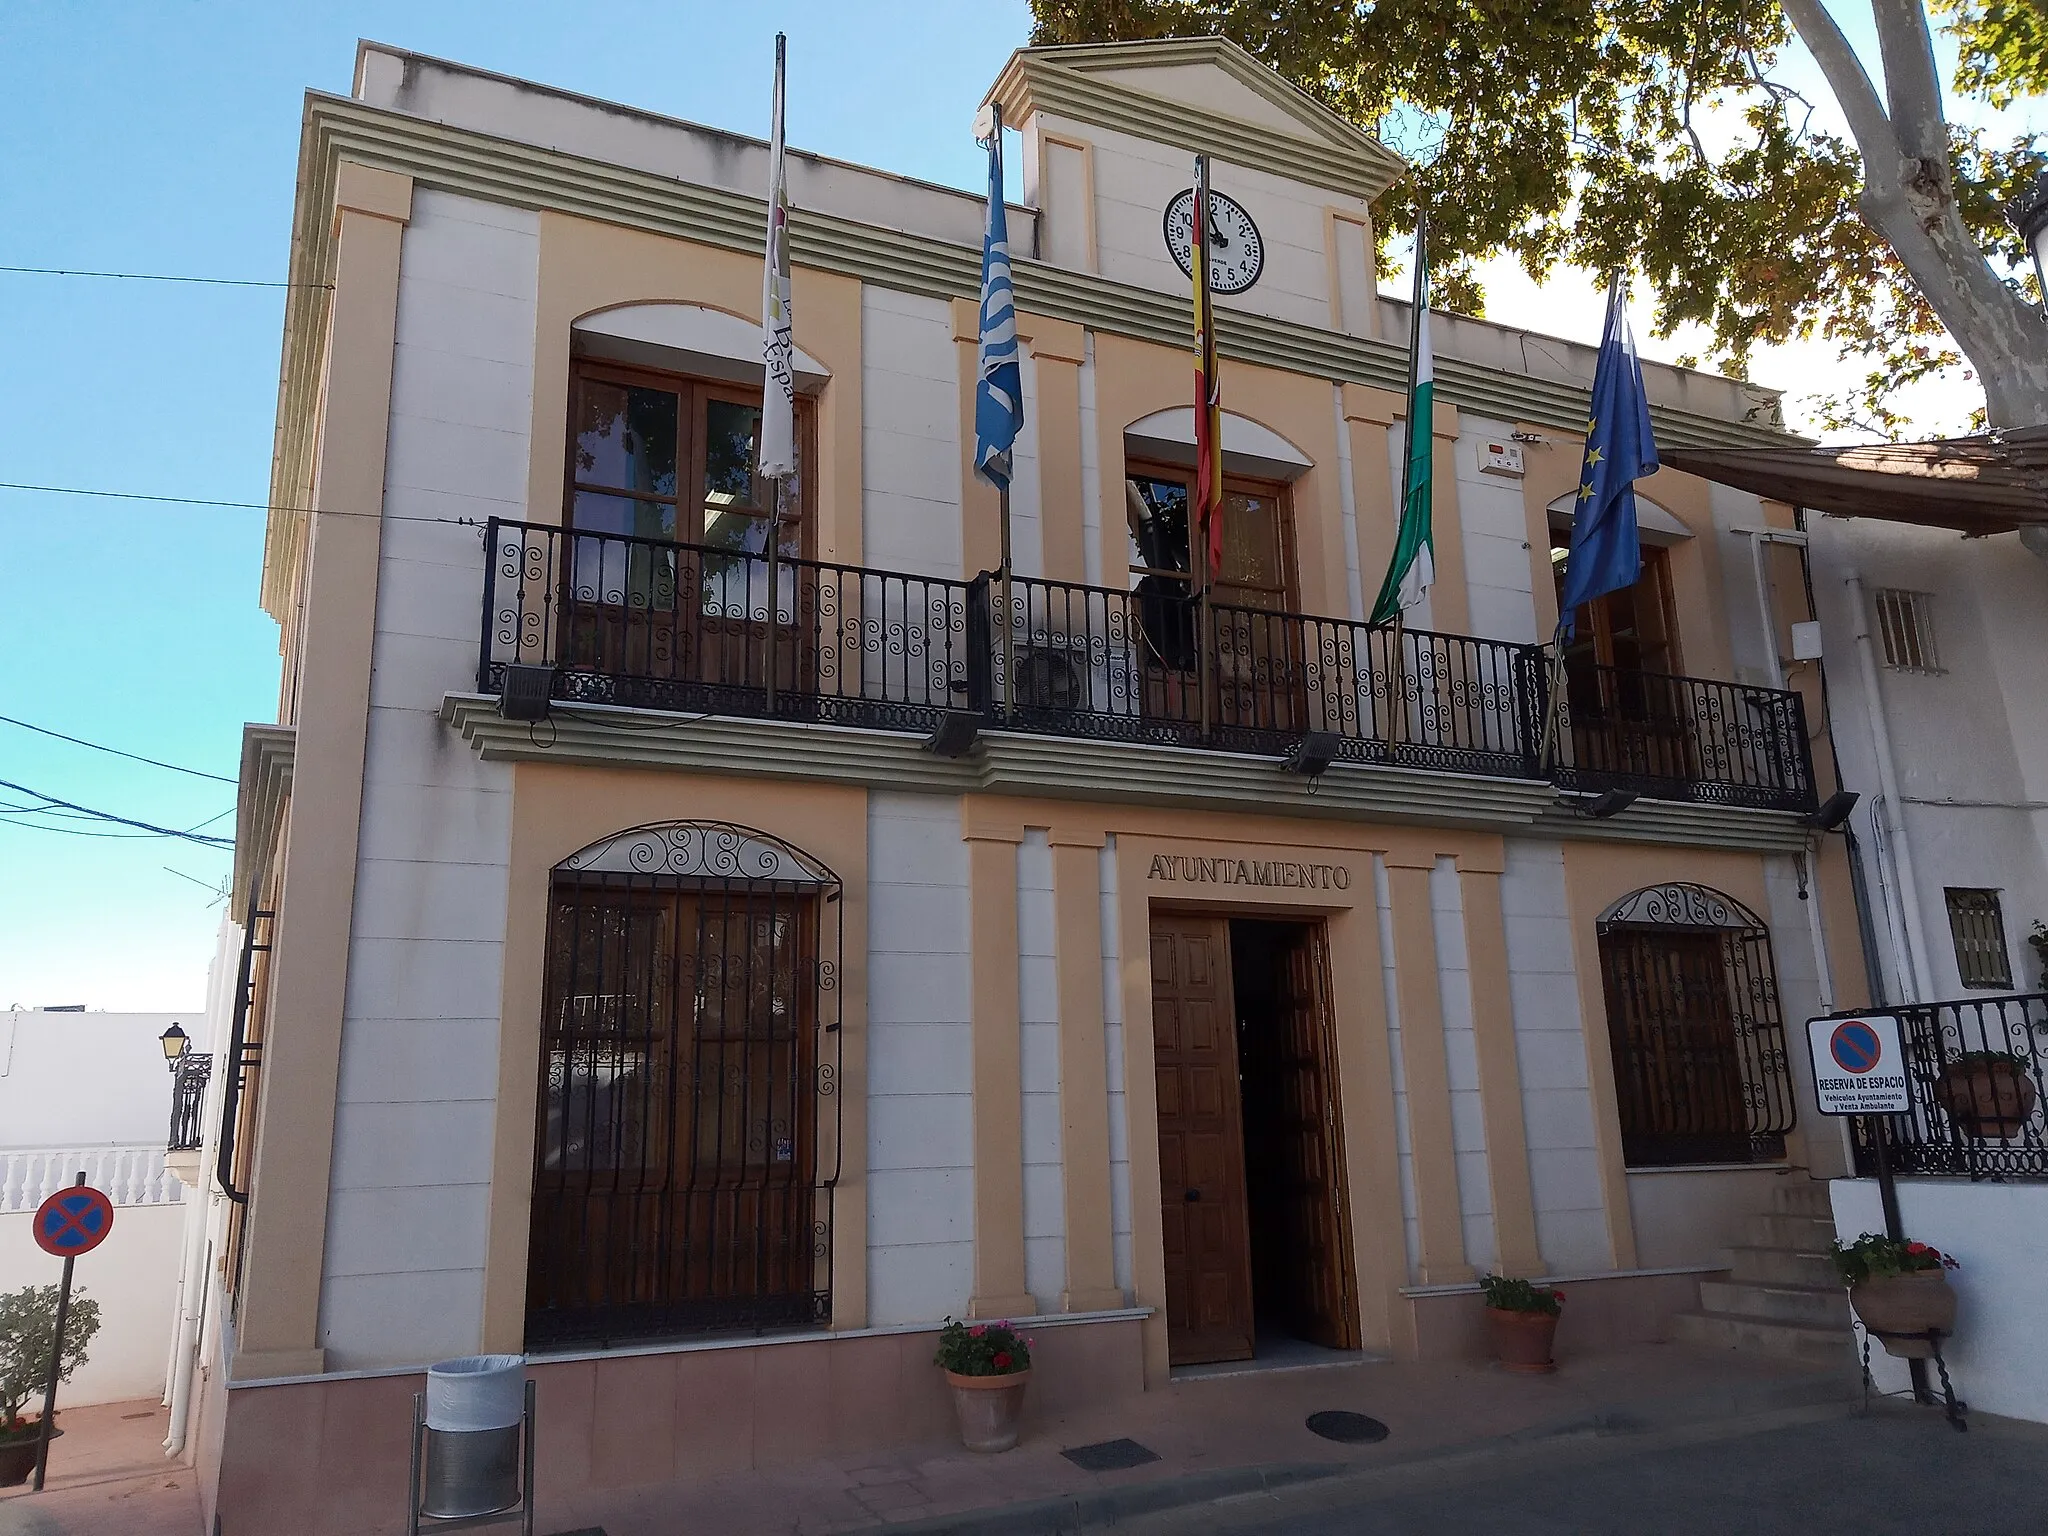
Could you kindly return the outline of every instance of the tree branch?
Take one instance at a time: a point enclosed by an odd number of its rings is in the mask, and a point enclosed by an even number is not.
[[[1871,0],[1885,77],[1892,128],[1902,156],[1930,161],[1946,166],[1948,143],[1941,88],[1923,0]]]
[[[1884,160],[1896,160],[1896,156],[1875,155],[1877,148],[1896,143],[1884,105],[1848,41],[1819,0],[1782,0],[1783,8],[1798,36],[1815,58],[1849,124],[1865,164],[1866,184],[1880,183],[1891,190],[1897,187],[1897,164],[1880,164]]]

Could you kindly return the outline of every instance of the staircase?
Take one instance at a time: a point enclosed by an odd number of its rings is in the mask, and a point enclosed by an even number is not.
[[[1675,1336],[1680,1342],[1818,1361],[1849,1362],[1853,1344],[1846,1299],[1827,1253],[1829,1241],[1835,1234],[1826,1184],[1792,1173],[1773,1186],[1770,1211],[1748,1218],[1745,1243],[1731,1247],[1732,1264],[1729,1278],[1700,1281],[1700,1310],[1675,1317]]]

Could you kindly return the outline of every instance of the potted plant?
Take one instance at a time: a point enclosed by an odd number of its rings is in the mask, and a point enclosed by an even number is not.
[[[1916,1336],[1952,1333],[1958,1302],[1945,1271],[1958,1267],[1956,1260],[1927,1244],[1865,1232],[1848,1246],[1832,1239],[1829,1250],[1838,1273],[1849,1292],[1851,1304],[1867,1331],[1881,1341],[1887,1353],[1900,1358],[1927,1358],[1934,1353],[1934,1338]]]
[[[55,1284],[0,1294],[0,1487],[19,1485],[29,1478],[35,1463],[41,1420],[24,1418],[21,1410],[45,1389],[49,1369],[59,1289]],[[58,1379],[66,1382],[87,1357],[85,1348],[100,1327],[99,1306],[81,1291],[74,1292],[66,1318],[64,1348]],[[63,1431],[52,1426],[52,1439]]]
[[[962,1442],[969,1451],[1003,1452],[1016,1446],[1024,1397],[1031,1370],[1030,1341],[1006,1322],[969,1325],[948,1317],[942,1327],[935,1363],[943,1369],[952,1392]]]
[[[1505,1370],[1522,1373],[1545,1373],[1555,1370],[1552,1348],[1564,1293],[1554,1287],[1538,1286],[1527,1280],[1488,1274],[1480,1282],[1498,1360]]]
[[[1933,1099],[1967,1135],[1982,1139],[2003,1139],[2019,1134],[2034,1110],[2038,1094],[2026,1059],[2017,1053],[1999,1050],[1966,1051],[1947,1061],[1933,1087]]]

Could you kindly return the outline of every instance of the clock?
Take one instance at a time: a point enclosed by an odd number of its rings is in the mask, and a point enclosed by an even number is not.
[[[1228,195],[1210,192],[1209,255],[1211,290],[1223,294],[1238,294],[1250,288],[1261,274],[1264,254],[1262,236],[1247,210]],[[1180,192],[1167,206],[1162,224],[1167,248],[1184,274],[1193,277],[1193,211],[1195,194],[1192,188]]]

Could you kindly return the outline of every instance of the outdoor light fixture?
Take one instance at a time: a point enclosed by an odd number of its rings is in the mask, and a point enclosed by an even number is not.
[[[965,756],[974,749],[978,739],[980,717],[976,712],[961,710],[948,710],[943,712],[936,728],[923,744],[924,748],[942,758],[957,759]]]
[[[1293,748],[1281,765],[1284,771],[1312,778],[1318,777],[1332,765],[1339,746],[1339,738],[1334,732],[1312,731],[1305,734]]]
[[[1806,818],[1807,824],[1816,831],[1825,832],[1836,830],[1846,822],[1861,798],[1857,792],[1842,790],[1832,795],[1815,811]]]
[[[1640,798],[1637,792],[1616,789],[1607,791],[1581,804],[1578,814],[1591,819],[1611,819],[1629,808]]]
[[[499,707],[503,719],[538,723],[547,719],[550,712],[553,668],[543,665],[513,663],[506,666]]]
[[[2008,217],[2030,252],[2041,293],[2048,299],[2048,170],[2044,170],[2008,210]]]
[[[175,1074],[180,1063],[189,1051],[191,1043],[187,1034],[178,1023],[174,1022],[159,1038],[168,1069]]]

